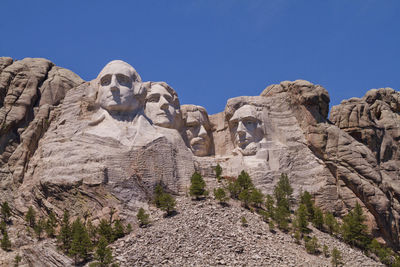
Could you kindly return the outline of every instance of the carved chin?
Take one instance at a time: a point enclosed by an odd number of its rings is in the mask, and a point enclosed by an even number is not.
[[[208,147],[204,144],[200,145],[199,143],[199,145],[191,146],[192,151],[195,156],[201,156],[199,157],[206,156],[209,154],[208,151]]]
[[[154,121],[153,122],[154,124],[161,127],[168,128],[173,128],[173,123],[167,118],[161,118]]]
[[[194,155],[197,156],[205,156],[209,155],[209,140],[199,137],[195,137],[197,138],[193,138],[190,142],[191,149]]]
[[[238,146],[236,150],[240,152],[243,156],[248,156],[255,155],[257,153],[258,147],[256,143],[253,142],[244,147],[240,147]]]

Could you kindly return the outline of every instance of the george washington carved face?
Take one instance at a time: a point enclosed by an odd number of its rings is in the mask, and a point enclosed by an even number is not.
[[[107,64],[103,69],[98,76],[98,89],[96,101],[102,108],[110,112],[116,111],[119,112],[131,112],[137,110],[140,106],[140,101],[138,96],[141,94],[141,90],[140,85],[141,79],[133,67],[123,61],[115,60]]]

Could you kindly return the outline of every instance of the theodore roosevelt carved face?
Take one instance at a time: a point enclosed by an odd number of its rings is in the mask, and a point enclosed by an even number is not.
[[[199,156],[207,156],[211,154],[212,147],[211,130],[211,124],[209,120],[208,115],[206,111],[203,107],[194,105],[182,105],[182,113],[185,125],[186,133],[192,151],[194,155]]]
[[[151,82],[146,86],[147,92],[145,103],[145,115],[156,125],[162,127],[169,128],[173,128],[177,129],[182,120],[181,117],[179,100],[175,91],[169,86],[163,82]]]
[[[264,135],[263,130],[261,124],[263,123],[258,119],[256,107],[249,105],[243,105],[234,112],[233,116],[229,119],[229,124],[234,145],[243,155],[254,155],[257,151],[257,143],[261,141]]]
[[[98,90],[96,100],[100,107],[110,112],[117,112],[126,113],[136,111],[140,106],[139,96],[141,93],[141,85],[140,87],[141,78],[132,66],[120,60],[114,60],[107,64],[100,73],[97,78],[98,86]]]

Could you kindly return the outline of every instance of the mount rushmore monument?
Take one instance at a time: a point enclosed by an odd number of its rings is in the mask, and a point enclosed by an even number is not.
[[[60,216],[66,207],[76,214],[88,214],[99,219],[113,207],[116,211],[115,215],[124,220],[133,220],[138,209],[147,206],[157,184],[161,183],[168,192],[175,194],[186,194],[194,170],[206,177],[214,177],[214,168],[219,163],[225,177],[237,177],[241,170],[247,170],[257,187],[265,193],[271,193],[281,173],[287,173],[296,195],[306,190],[312,193],[318,206],[339,216],[345,215],[358,201],[366,212],[369,226],[373,233],[395,247],[399,247],[400,196],[400,93],[390,88],[369,90],[364,97],[346,100],[331,109],[329,118],[329,94],[323,87],[303,80],[287,81],[268,86],[257,96],[243,96],[229,99],[223,112],[210,115],[203,106],[180,104],[178,94],[171,86],[164,82],[143,81],[137,71],[129,64],[119,60],[108,63],[94,80],[86,82],[72,72],[56,66],[48,60],[28,58],[21,60],[0,57],[0,170],[1,201],[8,201],[18,213],[24,214],[30,204],[45,214],[51,209]]]

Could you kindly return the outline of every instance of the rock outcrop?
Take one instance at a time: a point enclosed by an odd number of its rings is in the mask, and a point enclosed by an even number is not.
[[[375,236],[380,237],[395,248],[399,248],[400,152],[400,93],[392,89],[371,90],[361,99],[350,99],[332,108],[329,120],[329,94],[322,86],[301,80],[268,86],[259,96],[246,96],[229,99],[223,112],[209,116],[202,106],[180,105],[177,92],[165,82],[144,82],[133,67],[121,60],[108,63],[96,79],[86,83],[71,71],[58,67],[46,59],[26,59],[14,62],[11,58],[0,58],[0,185],[3,190],[0,201],[6,200],[11,204],[15,217],[21,221],[29,205],[33,205],[42,216],[53,210],[59,217],[67,207],[73,215],[90,217],[96,222],[115,208],[114,217],[133,223],[138,208],[148,206],[155,186],[160,183],[170,193],[182,195],[186,192],[193,172],[198,171],[207,179],[214,178],[213,168],[218,164],[222,165],[224,177],[237,177],[241,170],[247,170],[256,185],[265,193],[271,193],[282,172],[287,173],[296,195],[305,190],[312,193],[318,206],[343,217],[358,201],[367,213],[370,228]],[[28,248],[29,240],[20,237],[13,241],[28,254],[34,254],[35,248]],[[140,246],[134,241],[129,241],[134,246]]]

